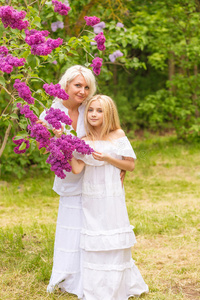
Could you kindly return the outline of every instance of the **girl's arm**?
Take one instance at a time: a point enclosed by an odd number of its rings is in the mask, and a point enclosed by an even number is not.
[[[83,169],[85,165],[85,164],[82,160],[78,160],[73,157],[71,161],[68,161],[69,163],[72,167],[72,171],[74,174],[78,174],[81,173],[81,172]]]
[[[133,171],[135,167],[134,159],[133,158],[129,158],[127,157],[123,159],[117,159],[109,155],[103,153],[97,152],[93,152],[92,154],[95,159],[101,161],[105,161],[122,170],[129,171]]]

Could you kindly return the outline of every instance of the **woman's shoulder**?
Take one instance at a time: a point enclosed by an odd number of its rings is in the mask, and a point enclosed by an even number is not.
[[[118,139],[126,136],[123,130],[121,129],[117,129],[117,130],[110,132],[109,137],[112,139]]]

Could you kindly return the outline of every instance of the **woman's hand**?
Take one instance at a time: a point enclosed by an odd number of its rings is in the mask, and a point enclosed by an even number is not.
[[[63,124],[61,129],[57,129],[53,128],[53,132],[56,137],[59,138],[60,138],[63,133],[64,129],[64,125]]]
[[[123,183],[125,178],[126,172],[125,170],[121,170],[120,174],[120,178],[122,186],[123,188]]]
[[[110,156],[103,153],[101,153],[96,151],[92,153],[93,158],[100,161],[107,161],[108,160]]]

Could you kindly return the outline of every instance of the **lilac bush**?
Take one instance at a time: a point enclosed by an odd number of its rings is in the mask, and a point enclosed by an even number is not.
[[[14,9],[10,6],[1,6],[0,9],[0,17],[4,27],[6,28],[9,26],[14,29],[18,29],[21,30],[25,29],[29,26],[29,22],[27,20],[23,21],[26,15],[26,12],[24,11],[20,11],[20,12]]]
[[[0,70],[3,72],[7,73],[11,73],[13,71],[13,67],[19,67],[24,65],[26,61],[25,58],[19,58],[15,57],[10,54],[8,54],[8,50],[7,47],[3,46],[1,46],[0,49]]]
[[[62,126],[61,127],[61,122],[67,125],[71,125],[72,124],[72,120],[62,111],[59,109],[55,109],[51,107],[46,113],[45,120],[50,124],[56,129],[60,129]]]
[[[97,48],[102,51],[106,49],[105,45],[104,44],[106,40],[105,36],[104,36],[103,32],[101,32],[97,35],[96,35],[94,39],[97,43]]]
[[[102,62],[103,61],[102,58],[97,57],[93,59],[92,62],[91,66],[93,67],[93,72],[96,73],[94,74],[98,76],[99,75],[101,70]]]
[[[103,28],[105,28],[105,21],[104,23],[103,21],[93,26],[93,29],[95,34],[100,34],[98,33],[103,32]]]
[[[111,62],[115,62],[116,58],[124,56],[123,55],[123,54],[120,50],[116,50],[116,51],[109,55],[109,58]]]
[[[47,93],[51,96],[57,97],[63,100],[68,100],[69,96],[63,89],[62,90],[60,84],[55,84],[55,86],[52,82],[51,84],[44,84],[43,87],[45,89],[46,93]]]
[[[59,1],[55,0],[52,0],[52,4],[54,5],[54,11],[59,13],[61,15],[67,15],[69,11],[70,10],[72,9],[68,6]]]
[[[93,26],[99,23],[100,23],[100,18],[99,18],[95,16],[90,16],[92,17],[85,16],[84,18],[86,22],[86,25],[89,26]]]
[[[28,104],[34,104],[34,100],[35,101],[33,97],[32,96],[30,89],[26,84],[18,79],[16,79],[14,84],[13,87],[18,91],[19,97],[20,97],[25,100]]]
[[[23,139],[19,139],[15,140],[15,136],[12,138],[13,142],[18,146],[14,148],[14,152],[17,154],[22,154],[26,152],[26,151],[30,146],[30,144],[28,140]],[[25,149],[19,150],[19,149],[22,144],[23,143],[25,143],[26,144]]]

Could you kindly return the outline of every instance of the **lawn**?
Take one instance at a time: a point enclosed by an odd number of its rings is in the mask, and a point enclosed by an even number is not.
[[[146,138],[131,140],[137,156],[136,167],[134,173],[127,173],[125,182],[126,198],[130,222],[134,226],[137,242],[132,251],[133,257],[150,289],[150,293],[140,298],[147,300],[173,300],[188,299],[195,300],[200,299],[200,215],[199,211],[200,201],[200,146],[177,142],[176,138],[172,136],[155,137],[150,135]],[[1,257],[0,262],[0,300],[23,300],[60,299],[77,300],[75,296],[57,291],[53,294],[47,295],[46,289],[51,273],[55,230],[59,198],[52,189],[53,179],[53,174],[44,175],[35,172],[33,168],[28,171],[26,176],[22,179],[2,177],[0,181],[0,221],[1,225],[0,234]]]

